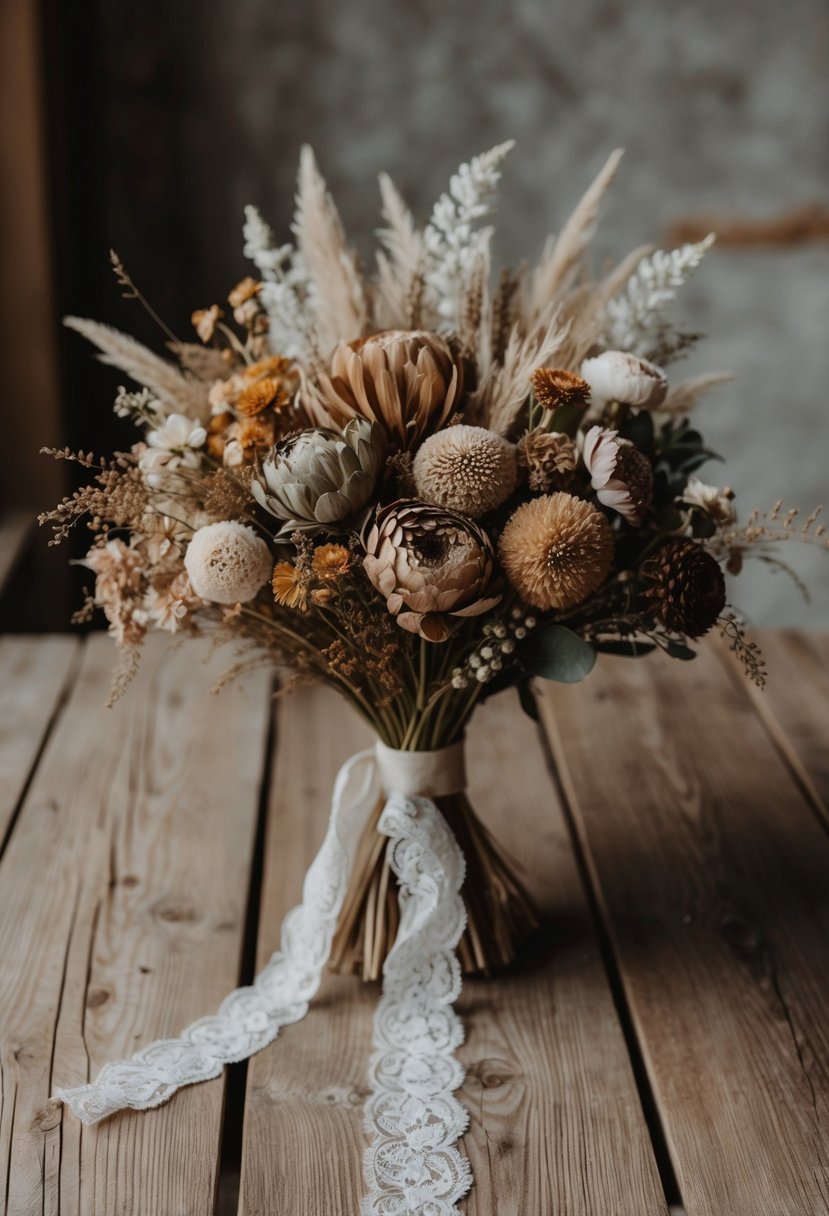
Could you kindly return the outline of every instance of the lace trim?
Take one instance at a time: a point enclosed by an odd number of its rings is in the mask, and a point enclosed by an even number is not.
[[[147,1046],[127,1060],[106,1064],[93,1084],[55,1091],[55,1096],[68,1105],[84,1124],[92,1124],[127,1107],[141,1111],[165,1103],[180,1087],[220,1076],[225,1065],[246,1059],[272,1042],[282,1027],[301,1020],[319,986],[343,902],[360,833],[379,793],[373,752],[363,752],[352,757],[339,772],[333,793],[331,817],[324,842],[306,875],[303,886],[303,902],[288,913],[282,925],[280,950],[274,953],[251,986],[237,989],[225,998],[217,1014],[202,1018],[188,1026],[177,1039],[161,1040]]]
[[[461,990],[461,970],[455,951],[466,924],[466,912],[460,893],[466,868],[463,855],[441,813],[430,799],[390,794],[378,826],[389,838],[388,861],[400,884],[401,919],[397,939],[383,966],[383,993],[375,1015],[370,1078],[373,1089],[365,1108],[365,1127],[371,1142],[365,1154],[366,1197],[362,1205],[362,1216],[448,1216],[472,1185],[471,1168],[453,1145],[468,1128],[469,1116],[453,1094],[463,1081],[464,1070],[453,1054],[463,1041],[463,1025],[452,1007]]]
[[[400,929],[384,967],[383,992],[374,1019],[374,1049],[370,1064],[371,1093],[364,1113],[369,1144],[365,1156],[366,1195],[360,1208],[364,1216],[451,1216],[472,1184],[471,1166],[454,1145],[468,1127],[468,1115],[454,1095],[465,1074],[454,1053],[463,1041],[463,1025],[452,1007],[461,990],[461,971],[455,952],[467,919],[460,893],[466,867],[462,853],[437,805],[428,797],[390,793],[378,826],[389,838],[388,861],[400,883]],[[282,926],[281,945],[251,986],[236,990],[224,1000],[217,1015],[194,1021],[178,1039],[154,1042],[128,1060],[105,1065],[94,1084],[55,1091],[84,1123],[91,1124],[124,1108],[145,1109],[162,1104],[181,1086],[219,1076],[225,1064],[245,1059],[272,1042],[281,1027],[301,1019],[318,988],[343,902],[359,837],[380,789],[375,753],[365,751],[350,759],[337,775],[327,836],[304,881],[302,903],[288,914]],[[446,782],[449,768],[458,773],[458,756],[431,753],[435,781]],[[389,786],[389,754],[383,763],[383,785]]]

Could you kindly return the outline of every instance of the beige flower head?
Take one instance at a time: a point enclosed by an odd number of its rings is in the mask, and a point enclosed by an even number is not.
[[[519,440],[517,451],[519,467],[526,470],[529,489],[535,493],[548,493],[555,489],[562,489],[569,483],[578,463],[577,447],[573,439],[564,433],[544,431],[537,428]]]
[[[597,356],[586,360],[581,365],[581,376],[588,382],[592,396],[599,404],[614,401],[638,408],[656,409],[664,401],[668,386],[664,371],[649,361],[621,351],[606,351]]]
[[[730,487],[720,488],[708,485],[692,475],[688,481],[679,500],[683,504],[697,509],[714,522],[722,526],[730,525],[736,523],[736,510],[733,504],[734,492]]]
[[[563,491],[551,495],[539,497],[522,504],[510,518],[501,537],[499,552],[507,577],[524,601],[541,610],[566,609],[581,603],[600,585],[610,570],[614,548],[611,528],[602,513],[589,503]]]
[[[272,559],[268,545],[250,526],[227,520],[205,526],[195,532],[185,554],[184,562],[194,594],[210,602],[225,604],[243,603],[252,600],[270,576]]]
[[[465,516],[413,500],[402,500],[378,510],[364,538],[364,570],[371,583],[386,599],[388,608],[402,627],[432,642],[444,642],[450,634],[450,619],[478,616],[500,602],[500,594],[492,595],[491,581],[495,562],[491,542],[481,528]]]
[[[617,431],[594,426],[584,436],[582,456],[593,487],[600,502],[620,514],[633,525],[638,525],[651,501],[653,493],[653,474],[650,462],[630,441],[620,439]]]
[[[418,496],[424,501],[477,518],[496,508],[508,498],[514,489],[517,481],[517,466],[514,446],[498,435],[481,427],[455,425],[439,431],[425,440],[418,450],[413,463],[413,470]]]
[[[394,330],[380,333],[363,341],[340,345],[334,350],[329,374],[320,374],[316,383],[308,387],[306,405],[309,415],[321,425],[342,427],[352,418],[361,417],[377,423],[384,429],[394,449],[414,449],[423,437],[440,428],[459,403],[463,385],[463,363],[444,338],[431,332]]]
[[[217,324],[224,314],[217,305],[212,305],[208,308],[196,310],[191,314],[191,321],[201,341],[208,344],[214,336]]]

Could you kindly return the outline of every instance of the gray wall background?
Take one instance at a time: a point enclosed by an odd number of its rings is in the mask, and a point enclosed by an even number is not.
[[[368,255],[378,214],[376,173],[389,170],[418,215],[425,215],[460,161],[509,137],[519,140],[505,167],[497,248],[507,261],[536,256],[547,232],[558,227],[611,148],[622,144],[628,152],[605,211],[596,263],[660,236],[679,218],[712,212],[760,218],[826,198],[829,175],[829,114],[826,89],[828,7],[823,0],[701,2],[683,6],[640,0],[590,0],[580,3],[411,0],[314,0],[300,5],[270,0],[135,5],[111,0],[98,10],[100,196],[96,241],[115,245],[146,291],[182,329],[191,308],[220,298],[243,270],[240,231],[242,206],[255,201],[279,231],[289,224],[299,145],[312,142],[354,241]],[[676,317],[709,337],[674,373],[732,369],[737,378],[704,403],[698,420],[728,464],[705,466],[704,479],[730,482],[744,511],[781,497],[806,509],[829,497],[829,342],[829,247],[818,243],[799,247],[714,250],[681,298]],[[754,623],[829,625],[829,555],[791,543],[780,550],[813,587],[810,607],[780,574],[741,577],[732,598]],[[108,286],[97,313],[122,325],[136,323]]]

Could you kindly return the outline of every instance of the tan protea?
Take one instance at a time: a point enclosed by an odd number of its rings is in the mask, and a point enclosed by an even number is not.
[[[376,422],[385,430],[393,449],[412,449],[427,435],[438,429],[459,405],[463,387],[463,368],[460,358],[442,337],[430,332],[393,330],[380,333],[363,341],[341,344],[334,350],[329,373],[320,373],[315,383],[306,388],[306,409],[317,425],[342,427],[353,417],[363,417]]]
[[[366,530],[363,540],[365,550],[364,569],[371,583],[386,599],[388,608],[402,627],[432,642],[443,642],[449,637],[451,617],[462,618],[480,615],[498,603],[501,597],[492,593],[491,583],[494,566],[494,555],[490,540],[480,527],[462,515],[413,500],[401,500],[378,510]]]
[[[581,603],[600,585],[610,570],[614,548],[611,528],[602,513],[589,503],[565,492],[534,498],[521,505],[509,519],[500,540],[499,553],[507,577],[524,601],[541,610],[566,609]]]
[[[460,512],[473,518],[478,518],[502,504],[514,490],[517,479],[517,464],[514,446],[498,435],[484,428],[455,424],[425,439],[414,458],[413,471],[418,497],[424,501]]]

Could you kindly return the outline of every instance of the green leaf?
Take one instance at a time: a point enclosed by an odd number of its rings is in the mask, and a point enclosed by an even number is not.
[[[630,440],[638,448],[642,451],[647,452],[651,450],[654,438],[654,429],[652,415],[646,410],[642,410],[627,419],[621,430],[622,437]]]
[[[527,640],[521,648],[520,657],[523,667],[533,675],[550,680],[567,683],[575,683],[586,677],[595,665],[596,655],[595,648],[566,627],[553,624],[541,629]]]
[[[691,660],[697,658],[697,652],[682,643],[671,641],[666,646],[666,653],[671,657],[685,661]]]
[[[621,641],[609,641],[595,643],[597,652],[630,657],[639,657],[655,650],[657,645],[651,642]]]
[[[527,681],[521,681],[517,686],[518,693],[520,704],[525,713],[535,722],[539,722],[539,715],[535,697]]]
[[[584,410],[580,405],[566,404],[557,407],[552,415],[550,430],[566,434],[571,438],[575,437],[579,426],[584,416]]]

